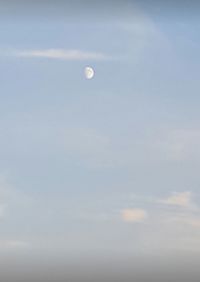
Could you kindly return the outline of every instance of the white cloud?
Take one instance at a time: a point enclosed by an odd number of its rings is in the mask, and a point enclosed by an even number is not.
[[[145,210],[141,209],[125,209],[121,211],[121,216],[123,220],[123,221],[128,222],[136,223],[144,221],[147,216],[147,212]]]
[[[102,53],[96,52],[87,52],[79,50],[58,49],[34,49],[32,50],[18,50],[12,51],[12,55],[17,57],[30,58],[42,58],[55,59],[76,61],[93,60],[97,61],[104,60],[108,60],[109,58],[110,57]]]
[[[187,191],[185,192],[179,193],[175,193],[169,197],[165,199],[160,200],[159,202],[167,205],[176,206],[185,208],[189,208],[193,206],[193,204],[191,198],[191,192]]]

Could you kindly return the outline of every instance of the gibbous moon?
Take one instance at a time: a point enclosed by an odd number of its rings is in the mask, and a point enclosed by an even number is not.
[[[86,67],[84,73],[85,71],[85,75],[86,79],[92,79],[94,76],[94,72],[93,68],[89,67]]]

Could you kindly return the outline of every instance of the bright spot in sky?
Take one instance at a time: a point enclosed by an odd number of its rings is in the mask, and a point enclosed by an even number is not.
[[[90,67],[86,67],[85,70],[85,75],[86,79],[92,79],[94,76],[94,72],[93,68]]]

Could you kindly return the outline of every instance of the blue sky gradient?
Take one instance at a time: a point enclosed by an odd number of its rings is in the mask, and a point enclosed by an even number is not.
[[[144,255],[160,253],[195,252],[199,253],[200,224],[199,195],[200,134],[199,93],[200,86],[199,75],[200,68],[199,45],[199,20],[180,15],[176,20],[164,19],[144,6],[132,5],[130,1],[128,6],[123,6],[121,17],[117,18],[118,13],[109,20],[87,13],[74,19],[72,14],[69,21],[63,17],[54,19],[50,16],[45,20],[32,17],[13,18],[5,17],[1,20],[0,67],[1,80],[0,103],[0,220],[1,227],[0,246],[2,253],[27,252],[31,254],[42,250],[46,253],[71,254],[75,253],[113,255],[119,252],[128,256],[137,254]],[[95,69],[95,77],[91,80],[85,80],[84,69],[88,64]],[[79,50],[76,58],[66,58],[63,54],[69,54],[69,50]],[[61,57],[45,56],[50,49]],[[94,57],[90,59],[91,54],[101,54],[104,58]],[[41,56],[33,55],[38,51],[43,52]],[[86,58],[81,57],[80,53],[85,54]],[[23,56],[23,52],[30,55]]]

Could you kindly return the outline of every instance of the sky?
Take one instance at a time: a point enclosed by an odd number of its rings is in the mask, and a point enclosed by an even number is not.
[[[94,258],[103,261],[121,259],[125,268],[138,258],[146,262],[171,257],[175,260],[192,258],[194,272],[198,270],[195,263],[200,254],[200,203],[199,184],[200,146],[199,79],[200,64],[199,49],[200,40],[199,33],[200,22],[197,16],[197,7],[177,4],[167,6],[155,1],[150,5],[146,2],[123,1],[97,2],[63,1],[34,3],[21,1],[1,3],[0,38],[0,166],[0,259],[11,261],[16,257],[31,261],[37,258],[72,262],[74,258],[90,263]],[[87,65],[95,69],[95,77],[90,80],[85,79],[84,70]],[[79,278],[70,278],[74,281]]]

